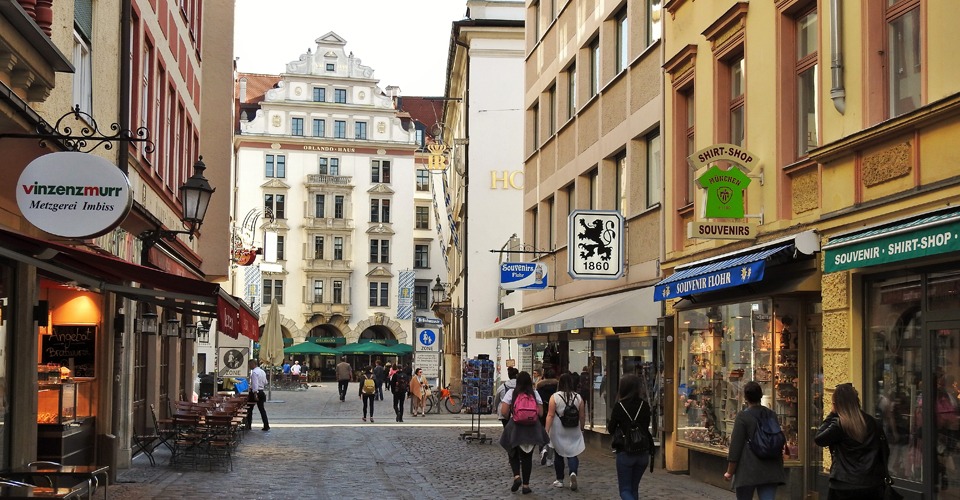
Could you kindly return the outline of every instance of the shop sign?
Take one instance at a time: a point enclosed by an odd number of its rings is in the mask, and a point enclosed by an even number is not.
[[[704,217],[708,219],[743,219],[745,215],[744,194],[751,181],[746,172],[752,171],[757,163],[756,156],[738,146],[730,144],[715,144],[696,152],[687,159],[697,169],[709,167],[696,181],[705,191]],[[721,223],[703,222],[693,222],[688,227],[688,236],[692,238],[711,239],[753,239],[756,235],[756,224],[726,221]],[[733,166],[725,170],[715,164],[719,161],[730,162]]]
[[[439,351],[439,329],[429,328],[416,328],[417,335],[416,352],[434,352]]]
[[[500,270],[500,287],[505,290],[513,290],[544,289],[547,287],[548,277],[548,270],[545,263],[511,262],[501,263]]]
[[[824,271],[828,273],[856,268],[872,266],[914,259],[952,252],[960,251],[960,221],[868,240],[825,250]]]
[[[720,289],[761,281],[764,274],[765,260],[745,264],[735,267],[693,276],[689,278],[660,285],[656,285],[654,295],[658,301],[695,294],[699,294]]]
[[[574,210],[568,218],[568,273],[575,279],[617,279],[622,276],[624,268],[624,220],[619,211],[587,210]]]
[[[126,175],[115,165],[103,158],[92,154],[75,152],[57,152],[41,156],[27,165],[21,174],[16,189],[16,200],[21,213],[31,224],[48,233],[67,238],[88,238],[105,234],[120,224],[129,212],[133,201],[130,183]]]

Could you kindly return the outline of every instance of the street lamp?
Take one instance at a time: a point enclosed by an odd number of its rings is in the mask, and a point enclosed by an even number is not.
[[[440,277],[438,275],[435,282],[435,285],[431,288],[432,294],[432,299],[434,307],[440,302],[444,300],[444,288],[440,281]]]
[[[140,330],[142,334],[149,335],[153,335],[157,334],[158,322],[158,314],[151,312],[145,312],[141,314],[140,321]]]
[[[183,210],[181,220],[186,230],[170,230],[162,229],[158,223],[157,228],[144,231],[139,237],[142,241],[141,264],[147,263],[150,249],[162,239],[173,241],[177,234],[187,234],[191,240],[202,224],[212,195],[215,190],[204,176],[203,172],[206,168],[201,155],[194,165],[194,173],[180,188],[180,199]]]

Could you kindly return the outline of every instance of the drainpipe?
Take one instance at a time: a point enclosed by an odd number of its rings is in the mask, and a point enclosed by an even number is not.
[[[840,114],[844,114],[845,110],[845,90],[843,85],[842,36],[841,0],[831,0],[830,5],[830,28],[831,50],[831,77],[832,83],[830,94],[832,100],[835,108]]]
[[[462,208],[464,214],[461,222],[463,253],[462,263],[463,267],[463,283],[462,332],[464,360],[469,359],[469,352],[468,347],[469,343],[468,312],[469,297],[468,274],[469,246],[469,237],[467,231],[470,206],[469,172],[470,159],[469,155],[470,139],[470,117],[471,107],[470,96],[471,76],[470,46],[458,38],[453,41],[465,50],[465,67],[464,78],[465,84],[463,101],[465,113],[464,118],[464,135],[467,141],[464,147],[464,163],[463,182],[465,199]]]

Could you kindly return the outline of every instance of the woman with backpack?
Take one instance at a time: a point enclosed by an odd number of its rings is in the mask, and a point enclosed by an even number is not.
[[[723,478],[727,481],[732,481],[738,500],[752,500],[755,490],[760,500],[774,500],[778,486],[786,483],[786,474],[783,464],[782,448],[773,452],[774,456],[766,458],[757,455],[753,446],[748,446],[748,440],[757,441],[757,434],[762,420],[771,418],[776,422],[776,413],[760,404],[764,393],[761,387],[756,381],[750,381],[744,384],[743,392],[747,407],[739,412],[736,417],[727,456],[728,466]]]
[[[830,472],[828,500],[836,500],[869,498],[882,499],[888,473],[885,459],[889,454],[889,448],[879,423],[875,418],[862,411],[857,390],[849,383],[837,385],[832,397],[833,411],[827,415],[814,439],[816,444],[822,447],[829,447],[832,460]]]
[[[516,492],[522,487],[522,494],[531,494],[529,482],[532,465],[532,454],[536,446],[546,444],[549,439],[539,419],[543,403],[535,389],[529,372],[522,371],[517,375],[515,388],[508,390],[504,396],[499,409],[500,417],[508,420],[501,435],[500,444],[507,452],[513,475],[511,491]]]
[[[364,368],[362,377],[360,381],[359,395],[363,403],[363,414],[362,421],[367,422],[367,409],[369,404],[370,423],[374,422],[374,401],[376,398],[376,390],[377,384],[371,368],[369,366]]]
[[[583,432],[586,414],[583,400],[577,391],[579,383],[574,381],[572,373],[566,373],[560,376],[558,384],[558,390],[550,397],[545,428],[555,452],[554,466],[557,480],[552,485],[558,488],[564,487],[565,458],[570,471],[569,486],[572,491],[577,491],[578,487],[577,475],[579,462],[578,455],[584,451],[585,447]]]
[[[621,500],[637,500],[639,496],[639,484],[646,469],[651,460],[654,451],[652,435],[649,430],[651,415],[651,408],[641,392],[645,386],[638,375],[629,374],[622,377],[620,381],[617,400],[607,424],[608,433],[613,436],[612,445],[616,453],[616,466],[619,492]]]

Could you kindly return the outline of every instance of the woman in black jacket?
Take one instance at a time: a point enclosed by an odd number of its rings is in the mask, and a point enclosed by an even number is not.
[[[862,499],[867,498],[882,498],[887,471],[884,459],[889,452],[886,440],[881,438],[883,431],[876,419],[861,410],[858,392],[849,382],[837,386],[833,395],[833,411],[829,414],[821,425],[815,439],[816,444],[822,447],[829,447],[832,459],[828,500]]]
[[[642,398],[641,391],[642,385],[639,376],[630,374],[621,378],[618,393],[618,400],[607,423],[608,432],[613,436],[612,445],[616,452],[616,464],[618,483],[618,488],[621,500],[635,500],[639,498],[639,484],[646,468],[652,458],[653,450],[653,438],[649,430],[651,414],[650,404]],[[646,451],[632,453],[625,451],[623,431],[631,428],[635,424],[639,426],[649,445]]]

